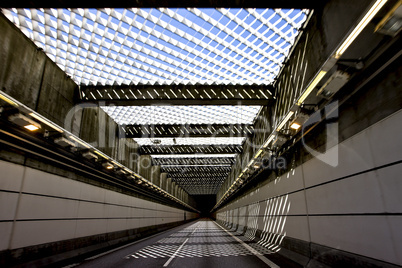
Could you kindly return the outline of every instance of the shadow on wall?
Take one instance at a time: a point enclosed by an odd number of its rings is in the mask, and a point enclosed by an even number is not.
[[[285,227],[287,216],[289,212],[291,204],[287,194],[282,196],[276,197],[233,209],[217,213],[217,221],[234,231],[245,236],[251,240],[256,240],[258,244],[274,252],[280,251],[280,247],[283,240],[286,236]]]

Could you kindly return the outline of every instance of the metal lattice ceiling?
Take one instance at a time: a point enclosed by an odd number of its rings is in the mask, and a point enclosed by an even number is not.
[[[105,9],[5,9],[1,11],[78,84],[84,86],[97,85],[94,89],[84,89],[87,98],[119,99],[123,98],[132,101],[160,98],[178,98],[177,102],[192,97],[218,102],[222,99],[265,101],[272,98],[272,92],[267,88],[253,88],[271,84],[277,75],[298,33],[308,14],[308,10],[200,8]],[[179,137],[174,138],[135,138],[141,146],[141,152],[149,154],[162,153],[175,153],[167,157],[153,156],[154,161],[160,161],[162,172],[169,172],[169,177],[190,194],[216,194],[228,174],[236,155],[218,155],[224,153],[240,153],[245,137],[214,137],[208,138]],[[101,107],[119,124],[129,125],[170,124],[252,124],[261,106],[211,106],[154,106],[118,107],[107,106]],[[100,90],[99,86],[114,86],[135,85],[155,86],[172,85],[205,86],[199,91],[195,88],[172,89],[158,88],[137,89],[134,93],[130,88],[104,88]],[[212,88],[207,85],[227,85],[226,89]],[[213,156],[201,156],[200,153],[213,153]],[[246,86],[238,90],[236,86]],[[216,165],[227,162],[229,165]],[[197,154],[189,156],[184,153]]]
[[[150,9],[107,9],[6,9],[2,12],[23,31],[37,46],[42,48],[53,61],[79,84],[100,84],[104,85],[121,84],[228,84],[270,84],[278,73],[306,16],[307,10],[255,9],[240,9],[184,8],[170,9],[166,8]]]

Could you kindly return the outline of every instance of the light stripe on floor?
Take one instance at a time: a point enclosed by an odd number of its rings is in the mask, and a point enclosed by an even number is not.
[[[280,267],[268,259],[260,253],[248,245],[243,241],[238,238],[229,232],[217,223],[215,222],[213,222],[217,225],[228,234],[233,237],[233,238],[247,249],[254,255],[257,257],[272,268],[278,268]]]
[[[174,259],[177,254],[188,240],[188,237],[180,246],[177,250],[170,258],[163,266],[163,267],[167,267],[172,260]]]

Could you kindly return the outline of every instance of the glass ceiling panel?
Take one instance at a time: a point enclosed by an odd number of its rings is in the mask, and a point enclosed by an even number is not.
[[[252,124],[259,111],[262,106],[106,106],[101,107],[116,123],[121,125],[138,124]]]
[[[160,138],[156,139],[144,138],[133,138],[140,146],[149,145],[156,145],[153,141],[157,140],[161,142],[157,144],[158,145],[241,145],[246,138],[244,137],[232,137],[228,138],[224,137],[219,137],[215,138],[175,138],[175,142],[173,138]]]
[[[302,25],[306,19],[308,10],[252,9],[197,8],[119,9],[3,9],[2,12],[18,27],[63,70],[77,83],[86,85],[141,84],[237,84],[241,85],[254,84],[262,85],[271,84],[278,73]]]

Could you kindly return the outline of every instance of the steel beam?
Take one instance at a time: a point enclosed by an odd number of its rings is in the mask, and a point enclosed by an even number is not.
[[[272,86],[249,85],[134,85],[121,85],[117,86],[80,86],[80,94],[81,102],[88,102],[103,105],[136,106],[153,105],[270,105],[274,103],[274,90]]]
[[[214,165],[221,164],[231,165],[235,163],[235,158],[233,157],[230,158],[226,157],[208,158],[210,157],[206,158],[153,158],[152,163],[153,161],[153,165],[205,165],[210,164]]]
[[[241,153],[244,148],[240,145],[172,145],[174,146],[168,145],[154,145],[150,146],[140,146],[140,155],[151,154],[232,154]]]
[[[130,125],[122,126],[124,133],[125,131],[126,138],[147,138],[152,137],[152,138],[175,137],[244,137],[253,135],[254,131],[253,125],[249,124],[185,124],[181,125],[153,124],[151,125]]]

